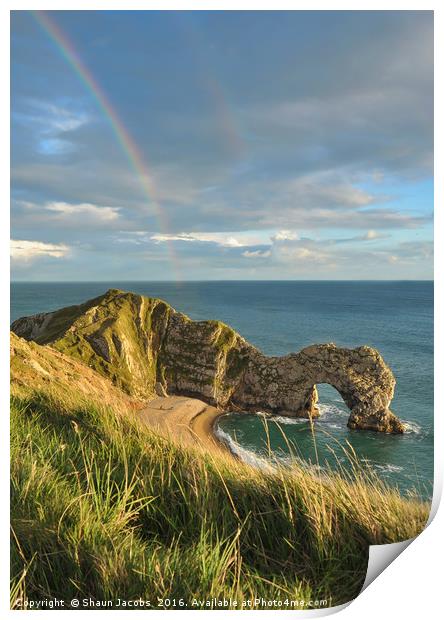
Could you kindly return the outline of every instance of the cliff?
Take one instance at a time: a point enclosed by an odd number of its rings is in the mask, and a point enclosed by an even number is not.
[[[53,393],[63,393],[67,401],[74,396],[76,401],[92,401],[123,410],[141,410],[144,404],[114,386],[111,381],[80,362],[63,354],[49,346],[41,346],[33,342],[28,342],[11,332],[10,347],[10,363],[11,395],[18,397],[28,397],[30,393],[42,393],[47,395]]]
[[[267,357],[228,326],[218,321],[193,321],[163,301],[112,289],[105,294],[81,305],[19,319],[10,327],[18,336],[52,348],[86,365],[107,378],[116,386],[137,399],[150,398],[155,392],[193,396],[224,409],[234,408],[245,411],[260,411],[302,417],[318,416],[316,383],[328,383],[337,389],[350,409],[349,427],[393,433],[403,433],[402,424],[389,408],[394,393],[395,379],[377,350],[365,346],[354,349],[339,348],[332,344],[313,345],[297,353],[281,357]]]

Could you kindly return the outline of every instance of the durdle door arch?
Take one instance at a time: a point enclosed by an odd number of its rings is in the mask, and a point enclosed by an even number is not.
[[[319,413],[316,406],[318,399],[316,384],[327,383],[337,390],[350,410],[348,426],[353,429],[365,429],[391,433],[403,433],[403,423],[388,409],[394,394],[395,380],[393,374],[380,355],[375,349],[365,346],[354,349],[340,348],[333,344],[322,344],[309,346],[298,353],[278,358],[268,358],[264,356],[251,362],[238,389],[233,395],[232,400],[239,407],[243,406],[248,410],[259,410],[299,417],[317,417]]]

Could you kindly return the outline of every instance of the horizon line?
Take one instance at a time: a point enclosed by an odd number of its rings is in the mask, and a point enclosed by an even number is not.
[[[403,278],[381,279],[370,278],[352,279],[311,279],[307,278],[295,279],[194,279],[177,281],[173,279],[169,280],[142,280],[138,279],[130,280],[115,278],[117,279],[105,280],[14,280],[10,279],[10,284],[95,284],[130,283],[155,283],[174,284],[179,286],[188,283],[212,283],[245,282],[265,283],[276,282],[370,282],[434,282],[434,278],[419,278],[411,279]]]

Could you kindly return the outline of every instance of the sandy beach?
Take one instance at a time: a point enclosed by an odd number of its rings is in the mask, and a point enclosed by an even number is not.
[[[160,434],[185,445],[198,445],[206,449],[220,451],[231,454],[227,448],[215,438],[213,429],[216,419],[223,413],[219,410],[200,400],[183,396],[168,396],[166,397],[158,397],[148,402],[146,406],[138,412],[139,418],[148,426]]]

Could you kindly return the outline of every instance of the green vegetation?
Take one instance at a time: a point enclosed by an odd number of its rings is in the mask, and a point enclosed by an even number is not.
[[[48,598],[148,599],[157,607],[159,598],[180,599],[189,607],[194,599],[230,598],[240,601],[257,598],[285,600],[327,600],[327,605],[338,605],[358,595],[367,569],[368,545],[395,542],[415,536],[425,527],[429,506],[413,498],[408,500],[358,471],[354,482],[335,475],[321,478],[299,468],[271,473],[252,469],[234,459],[176,445],[137,425],[131,408],[122,401],[114,408],[98,396],[81,397],[60,374],[57,383],[40,383],[35,389],[16,381],[21,367],[14,365],[11,432],[12,524],[12,607],[19,608],[28,599]]]
[[[65,332],[59,334],[53,345],[58,350],[77,359],[106,377],[111,378],[117,387],[136,397],[147,398],[154,393],[157,370],[157,356],[159,345],[171,308],[162,301],[112,289],[99,299],[99,303],[88,312],[79,313]]]
[[[46,316],[32,333],[32,340],[40,344],[50,345],[57,350],[89,367],[113,382],[119,389],[136,398],[146,399],[154,395],[157,382],[175,382],[182,379],[194,382],[197,374],[196,370],[202,369],[201,385],[212,387],[212,395],[216,401],[226,401],[233,389],[233,384],[247,363],[239,363],[240,353],[237,349],[241,339],[235,331],[220,321],[192,321],[186,315],[176,312],[164,301],[114,289],[110,289],[103,295],[80,305],[64,308]],[[169,333],[168,324],[173,312],[181,328]],[[170,356],[163,345],[168,342],[173,348],[174,354]],[[233,360],[233,367],[226,362]]]
[[[72,324],[77,319],[92,308],[105,299],[106,295],[105,294],[81,304],[67,307],[52,312],[50,318],[45,324],[41,334],[36,335],[34,339],[38,344],[46,344],[62,337]]]

